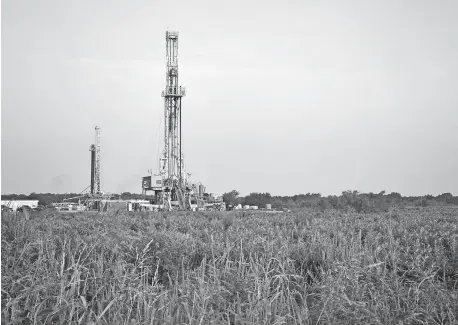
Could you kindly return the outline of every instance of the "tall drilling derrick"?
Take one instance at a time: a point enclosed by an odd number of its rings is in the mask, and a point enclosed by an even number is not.
[[[184,159],[182,152],[182,136],[181,103],[182,99],[185,95],[185,91],[184,87],[179,86],[178,61],[178,32],[166,31],[166,86],[162,93],[164,100],[164,146],[159,163],[159,174],[155,175],[154,182],[151,176],[142,177],[142,186],[144,196],[147,191],[154,191],[156,198],[156,202],[166,210],[171,210],[173,205],[178,205],[180,209],[192,209],[192,199],[199,207],[204,205],[204,186],[191,183],[185,170]],[[225,208],[221,200],[216,203]]]
[[[164,182],[163,185],[171,189],[180,186],[184,186],[185,178],[184,161],[181,150],[182,139],[181,134],[181,100],[185,93],[185,89],[178,85],[178,33],[166,31],[166,57],[167,61],[166,76],[166,87],[162,94],[164,98],[164,115],[165,119],[164,148],[160,161],[160,175]]]
[[[91,195],[96,195],[101,194],[101,185],[100,162],[100,129],[97,125],[95,128],[95,144],[90,145],[91,157]]]
[[[185,96],[185,88],[178,85],[178,32],[166,31],[166,87],[162,94],[164,101],[164,148],[160,160],[160,169],[159,173],[162,180],[163,191],[161,193],[161,200],[167,209],[171,209],[170,202],[171,200],[180,202],[180,208],[185,208],[184,193],[187,181],[182,152],[181,115],[181,101],[183,96]]]

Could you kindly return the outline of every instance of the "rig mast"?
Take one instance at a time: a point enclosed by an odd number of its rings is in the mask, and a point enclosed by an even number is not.
[[[164,182],[163,185],[171,189],[178,186],[182,187],[186,179],[184,167],[184,161],[181,150],[182,141],[181,132],[181,100],[185,93],[184,87],[178,86],[178,32],[166,31],[166,57],[167,61],[166,76],[166,87],[162,94],[164,98],[164,116],[165,120],[164,149],[160,161],[160,175]]]
[[[182,154],[181,111],[181,101],[183,96],[185,96],[185,88],[178,85],[178,32],[168,31],[166,33],[166,87],[162,94],[164,101],[164,148],[160,160],[160,169],[159,173],[162,183],[162,191],[155,193],[159,194],[159,200],[167,210],[171,209],[171,201],[178,201],[181,209],[187,209],[184,194],[188,197],[189,188],[187,188],[187,177],[184,166],[184,158]]]
[[[182,124],[181,103],[182,99],[185,95],[185,87],[179,86],[178,61],[178,32],[172,31],[166,31],[166,87],[162,94],[164,101],[164,146],[159,163],[159,174],[155,175],[153,180],[152,175],[148,176],[142,178],[142,186],[143,194],[146,195],[147,191],[154,191],[155,195],[155,200],[159,205],[160,209],[169,210],[175,209],[178,204],[180,210],[186,210],[193,209],[192,202],[193,200],[195,207],[202,208],[210,205],[219,209],[225,209],[224,202],[219,198],[214,198],[204,193],[205,187],[201,184],[192,183],[188,178],[188,174],[186,173],[182,151]]]
[[[97,125],[95,128],[95,144],[90,145],[91,157],[91,195],[101,194],[101,185],[100,162],[100,129]]]

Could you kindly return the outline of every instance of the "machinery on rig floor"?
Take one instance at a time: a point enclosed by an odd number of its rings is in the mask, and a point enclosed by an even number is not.
[[[213,195],[205,193],[205,188],[202,184],[191,182],[189,178],[190,174],[186,173],[182,151],[182,131],[181,108],[182,99],[185,95],[185,88],[178,85],[178,32],[166,31],[166,87],[162,94],[164,98],[164,146],[162,154],[159,161],[159,174],[143,177],[142,182],[142,190],[144,197],[148,191],[154,191],[156,208],[169,211],[178,209],[183,210],[206,209],[225,210],[225,206],[221,196]]]

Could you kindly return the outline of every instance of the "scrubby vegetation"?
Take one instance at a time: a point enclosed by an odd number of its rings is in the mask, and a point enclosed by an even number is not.
[[[2,324],[303,324],[457,324],[458,313],[458,207],[423,207],[374,213],[305,210],[286,214],[270,214],[239,212],[120,214],[58,214],[54,212],[33,212],[28,221],[19,213],[2,213]]]
[[[370,212],[385,211],[390,207],[394,206],[402,208],[406,206],[411,206],[454,205],[458,205],[458,196],[454,196],[450,193],[445,193],[435,196],[431,195],[419,196],[402,196],[401,194],[394,192],[388,194],[383,191],[379,193],[361,193],[357,191],[348,190],[343,192],[338,196],[335,195],[323,196],[319,193],[314,193],[300,194],[292,196],[273,196],[269,193],[251,193],[246,196],[239,196],[239,191],[233,190],[222,195],[227,205],[254,205],[264,208],[266,204],[270,204],[275,208],[294,209],[313,208],[322,210],[331,208],[345,210],[352,207],[358,211]],[[44,206],[48,206],[55,202],[59,202],[65,199],[79,196],[82,194],[72,193],[61,194],[43,193],[32,193],[27,195],[23,194],[5,194],[1,195],[2,200],[38,200],[40,205]],[[113,195],[117,199],[127,200],[134,199],[153,199],[154,196],[145,196],[136,193],[124,192],[125,193]]]
[[[310,193],[291,196],[273,196],[269,193],[251,193],[246,196],[239,196],[237,189],[223,194],[224,201],[229,205],[255,205],[264,208],[266,204],[271,204],[273,207],[294,210],[306,208],[314,208],[322,211],[328,209],[336,209],[346,211],[351,208],[359,212],[379,212],[388,211],[390,207],[403,208],[407,206],[422,206],[449,205],[458,205],[458,197],[454,196],[450,193],[444,193],[437,196],[427,195],[418,197],[408,196],[403,196],[397,192],[393,192],[388,194],[384,191],[377,193],[361,193],[355,190],[351,190],[343,191],[341,195],[337,196],[335,195],[323,196],[319,193]]]

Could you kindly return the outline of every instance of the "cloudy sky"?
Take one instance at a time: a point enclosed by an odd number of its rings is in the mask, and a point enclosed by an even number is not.
[[[315,192],[327,195],[350,189],[366,192],[395,191],[408,195],[458,193],[458,0],[317,1],[197,0],[192,1],[132,0],[2,0],[1,12],[1,193],[58,192],[78,192],[90,185],[90,144],[94,142],[94,125],[101,126],[102,189],[112,192],[141,192],[141,178],[151,168],[157,172],[162,140],[163,100],[160,95],[165,83],[165,30],[179,30],[179,62],[180,84],[186,86],[187,95],[183,100],[183,149],[188,170],[195,180],[202,181],[210,192],[222,192],[237,189],[243,194],[259,191],[280,195]]]

